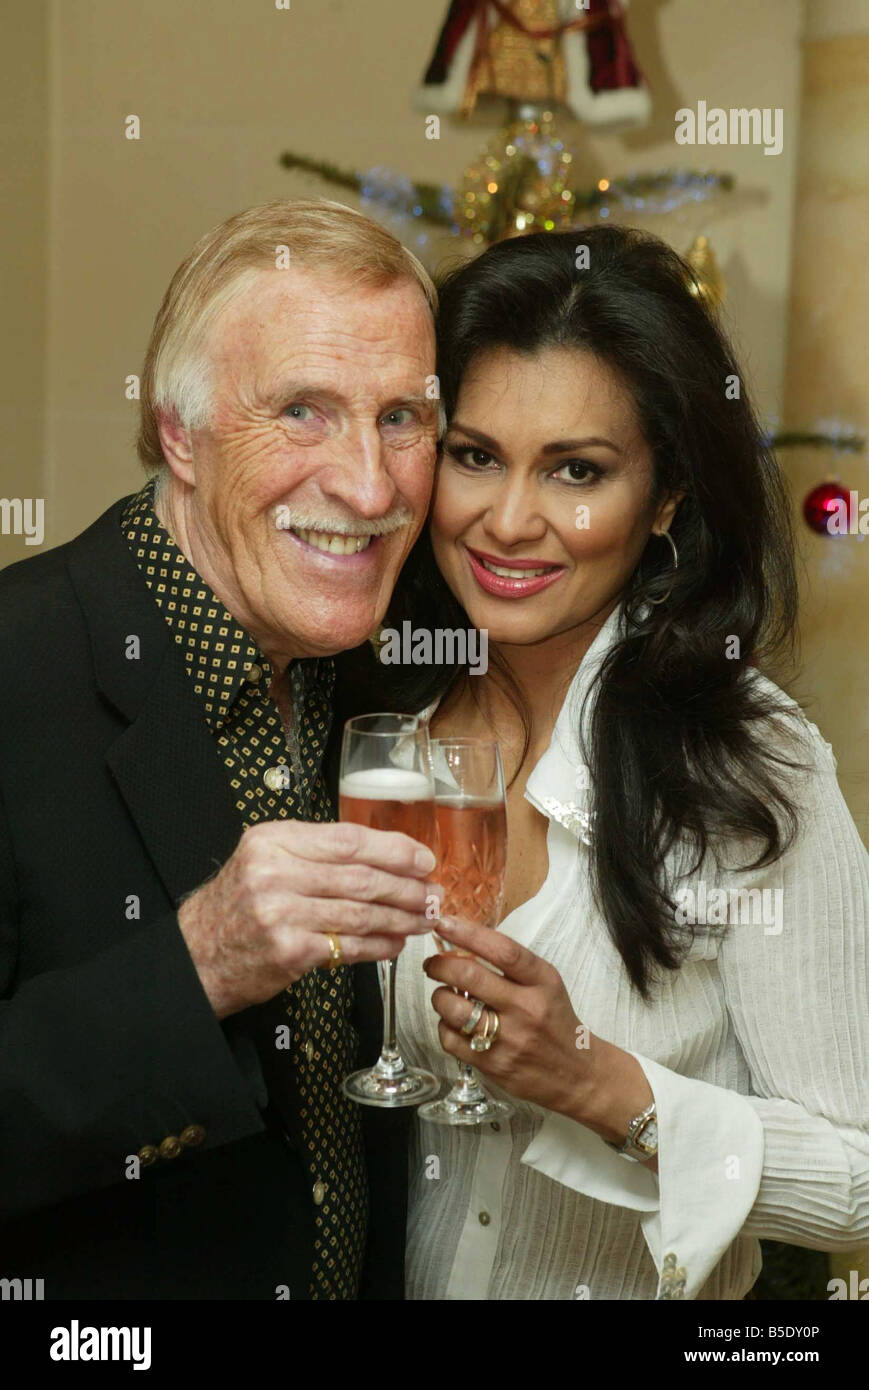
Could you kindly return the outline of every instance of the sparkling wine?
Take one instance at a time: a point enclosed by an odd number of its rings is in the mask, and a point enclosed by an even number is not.
[[[489,801],[477,798],[439,798],[436,804],[436,817],[439,845],[438,880],[444,890],[440,917],[461,919],[473,924],[496,928],[500,917],[506,867],[507,835],[506,812],[503,800]],[[456,949],[444,944],[443,949]]]
[[[431,783],[421,772],[394,767],[351,772],[339,780],[339,820],[354,822],[374,829],[401,832],[436,851],[436,835],[435,812]]]
[[[341,820],[381,831],[402,832],[435,851],[437,834],[434,813],[434,790],[427,732],[414,715],[379,712],[348,720],[344,727],[339,782],[339,811]],[[395,991],[396,961],[392,957],[379,961],[383,995],[383,1027],[381,1053],[374,1066],[355,1071],[344,1080],[343,1092],[358,1103],[378,1107],[414,1106],[437,1094],[441,1084],[432,1072],[407,1065],[398,1042],[396,1027]]]

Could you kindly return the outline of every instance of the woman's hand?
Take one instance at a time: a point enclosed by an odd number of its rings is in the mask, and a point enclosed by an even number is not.
[[[561,977],[554,967],[510,938],[488,928],[449,921],[438,923],[437,932],[444,940],[487,961],[504,973],[499,976],[471,958],[450,954],[430,956],[423,965],[428,977],[445,985],[434,992],[431,1003],[440,1016],[439,1037],[444,1050],[478,1070],[514,1096],[577,1118],[588,1110],[599,1081],[599,1061],[608,1044],[593,1037],[576,1016]],[[473,1051],[468,1037],[460,1032],[472,1009],[469,1000],[452,992],[451,985],[497,1010],[501,1030],[489,1051]]]
[[[456,947],[472,952],[504,973],[497,975],[473,959],[447,953],[430,957],[423,963],[427,975],[448,987],[435,990],[431,1002],[441,1017],[438,1027],[441,1046],[460,1061],[469,1063],[510,1094],[573,1119],[614,1144],[624,1141],[632,1118],[655,1098],[642,1066],[631,1053],[596,1036],[577,1018],[559,973],[545,960],[495,930],[450,921],[438,923],[437,933]],[[477,998],[498,1011],[500,1028],[497,1039],[488,1051],[474,1051],[460,1030],[471,1012],[470,1001],[452,992],[450,985]],[[657,1173],[658,1155],[644,1162]]]

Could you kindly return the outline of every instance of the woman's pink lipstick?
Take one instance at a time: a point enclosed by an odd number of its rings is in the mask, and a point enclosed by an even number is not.
[[[466,546],[470,568],[477,582],[484,591],[494,596],[508,598],[520,598],[536,594],[553,584],[566,571],[564,566],[547,566],[539,560],[529,559],[507,559],[472,550]],[[545,567],[549,572],[526,579],[511,578],[497,575],[486,568],[483,561],[496,565],[501,568],[538,570]]]

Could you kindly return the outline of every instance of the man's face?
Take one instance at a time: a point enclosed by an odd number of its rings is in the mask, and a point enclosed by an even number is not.
[[[213,364],[213,410],[209,426],[190,432],[192,487],[179,488],[178,469],[173,467],[171,515],[182,512],[189,559],[276,665],[296,657],[331,654],[364,642],[382,620],[398,575],[425,517],[432,484],[436,450],[436,402],[425,399],[426,378],[434,372],[435,343],[432,317],[421,288],[413,281],[369,289],[301,267],[283,271],[263,270],[220,317],[210,335],[209,357]]]

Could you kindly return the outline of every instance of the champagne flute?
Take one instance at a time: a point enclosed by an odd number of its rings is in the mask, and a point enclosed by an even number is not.
[[[379,713],[349,719],[344,728],[339,786],[339,819],[381,830],[400,831],[436,851],[436,831],[433,784],[429,759],[427,729],[414,715]],[[395,1018],[395,959],[379,962],[384,1002],[383,1046],[375,1067],[351,1073],[344,1081],[343,1091],[357,1103],[384,1107],[413,1106],[437,1094],[441,1083],[432,1073],[407,1066],[397,1045]]]
[[[504,776],[497,742],[471,738],[430,739],[430,750],[435,781],[435,801],[439,846],[438,880],[443,889],[440,918],[454,918],[495,929],[500,919],[506,869],[507,833]],[[424,1119],[447,1125],[476,1125],[512,1116],[514,1107],[489,1096],[470,1064],[458,1062],[459,1078],[446,1098],[423,1105],[419,1115]],[[454,950],[435,935],[440,950]]]

